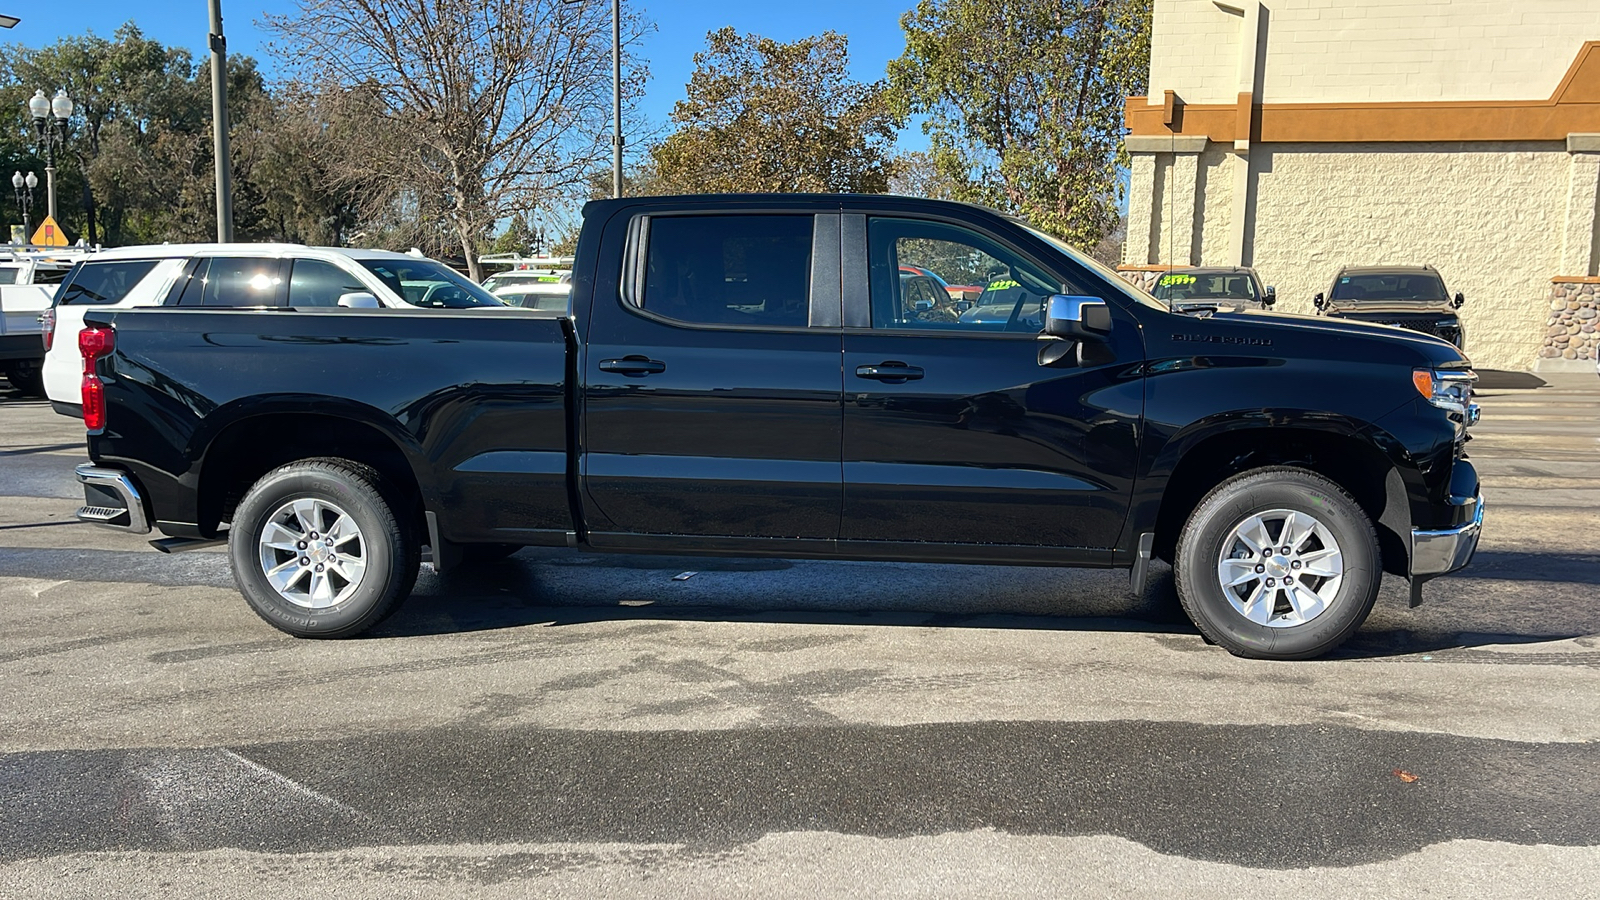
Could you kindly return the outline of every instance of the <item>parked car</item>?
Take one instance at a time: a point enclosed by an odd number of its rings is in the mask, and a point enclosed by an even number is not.
[[[530,544],[596,551],[1127,568],[1133,592],[1145,590],[1152,557],[1174,562],[1178,598],[1203,635],[1242,656],[1289,660],[1324,654],[1355,632],[1372,608],[1384,571],[1410,579],[1415,602],[1425,581],[1469,564],[1484,514],[1477,473],[1462,451],[1476,413],[1471,364],[1449,343],[1395,329],[1266,313],[1199,316],[1177,313],[1099,263],[1015,219],[974,206],[902,197],[838,195],[709,196],[597,200],[584,207],[571,314],[529,310],[382,311],[314,309],[295,316],[262,315],[231,305],[88,309],[78,339],[90,462],[77,470],[87,498],[78,518],[141,533],[160,530],[167,551],[225,541],[241,593],[262,619],[295,636],[338,637],[361,633],[393,612],[413,587],[424,545],[441,573]],[[920,319],[895,272],[939,241],[999,265],[1018,309],[1040,311],[1039,322]]]
[[[1464,302],[1464,296],[1458,292],[1451,298],[1440,275],[1432,266],[1345,267],[1339,270],[1328,290],[1314,296],[1314,304],[1324,316],[1404,328],[1441,338],[1464,350],[1466,332],[1457,312]]]
[[[507,305],[522,308],[565,311],[569,306],[572,280],[571,271],[541,271],[514,270],[492,275],[484,280],[482,287]]]
[[[1219,311],[1241,311],[1245,309],[1264,309],[1272,307],[1276,300],[1275,288],[1271,286],[1263,287],[1254,269],[1246,267],[1190,267],[1171,270],[1158,278],[1153,292],[1156,298],[1166,302],[1175,309],[1211,307]]]
[[[73,264],[93,251],[76,248],[44,248],[40,249],[0,249],[0,368],[13,388],[25,394],[40,395],[44,394],[42,370],[45,354],[41,317],[49,308],[53,294]]]
[[[85,312],[91,309],[121,309],[155,306],[319,309],[330,308],[456,309],[505,304],[440,262],[414,255],[384,251],[277,244],[194,244],[126,247],[102,251],[71,270],[45,316],[45,390],[56,412],[78,416],[82,366],[72,337],[81,329]],[[53,340],[57,332],[70,335],[64,343]]]

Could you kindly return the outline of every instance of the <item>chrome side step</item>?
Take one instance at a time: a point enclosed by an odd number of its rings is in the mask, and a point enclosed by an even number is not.
[[[84,485],[86,504],[75,512],[80,521],[112,527],[138,534],[150,533],[151,529],[141,494],[129,473],[118,469],[104,468],[89,463],[80,465],[75,470],[78,480]]]

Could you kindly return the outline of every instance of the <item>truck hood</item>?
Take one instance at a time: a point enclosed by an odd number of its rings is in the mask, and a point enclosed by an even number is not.
[[[1342,302],[1336,301],[1330,305],[1327,315],[1350,316],[1367,314],[1384,315],[1406,314],[1427,315],[1447,314],[1455,315],[1456,311],[1449,301],[1425,301],[1376,300],[1359,302]]]
[[[1458,348],[1447,341],[1417,332],[1347,319],[1248,309],[1240,312],[1220,312],[1211,317],[1223,334],[1234,331],[1242,338],[1261,338],[1290,347],[1298,345],[1309,349],[1325,345],[1331,339],[1336,338],[1343,342],[1355,341],[1375,348],[1385,348],[1384,357],[1391,357],[1398,363],[1410,358],[1413,365],[1437,368],[1463,368],[1471,365]],[[1175,319],[1192,319],[1192,316],[1174,316]]]

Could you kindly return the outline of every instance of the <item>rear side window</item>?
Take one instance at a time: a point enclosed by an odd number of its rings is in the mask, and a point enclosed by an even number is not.
[[[15,267],[0,267],[0,285],[12,285],[17,284],[17,279],[20,273],[19,269]]]
[[[80,304],[113,304],[121,301],[158,265],[156,260],[131,260],[123,261],[85,262],[77,268],[76,275],[57,292],[57,303],[61,305]]]
[[[189,280],[178,302],[183,306],[234,307],[263,307],[276,305],[281,283],[281,261],[275,258],[245,258],[215,257],[201,259]]]
[[[808,319],[813,223],[812,215],[711,215],[654,217],[649,221],[644,288],[638,304],[648,312],[687,323],[768,327],[806,327]]]
[[[49,266],[36,266],[32,278],[32,284],[60,284],[69,272],[70,268],[61,268]]]
[[[337,307],[339,298],[344,294],[355,292],[371,292],[357,277],[330,263],[321,260],[295,259],[292,263],[288,299],[289,306],[297,308],[320,307]]]

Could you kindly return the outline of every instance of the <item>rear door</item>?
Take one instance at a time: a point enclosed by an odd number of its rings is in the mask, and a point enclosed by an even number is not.
[[[729,549],[786,542],[795,550],[830,548],[837,536],[840,508],[841,375],[838,206],[818,210],[814,202],[768,208],[618,213],[606,226],[596,278],[583,370],[584,428],[582,471],[590,540],[597,546]]]
[[[840,546],[847,552],[957,560],[1024,560],[1102,563],[1119,536],[1131,496],[1142,396],[1139,381],[1142,343],[1136,324],[1110,296],[1110,288],[1065,258],[1020,241],[1021,235],[979,230],[967,223],[902,213],[854,214],[845,210],[843,509]],[[1041,352],[1060,343],[1041,339],[1044,299],[1059,292],[1107,298],[1115,320],[1110,343],[1089,354],[1052,359]],[[925,289],[930,279],[951,286],[930,300]]]

